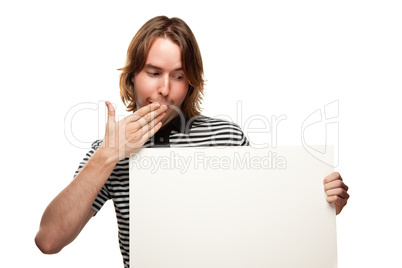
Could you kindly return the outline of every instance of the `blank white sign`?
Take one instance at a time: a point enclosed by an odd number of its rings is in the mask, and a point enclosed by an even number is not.
[[[332,268],[337,267],[335,208],[326,202],[322,179],[333,171],[332,167],[313,157],[302,146],[285,146],[272,149],[256,149],[248,147],[168,148],[145,148],[130,156],[130,263],[132,268],[258,268],[264,267],[285,268],[295,267],[318,268]]]

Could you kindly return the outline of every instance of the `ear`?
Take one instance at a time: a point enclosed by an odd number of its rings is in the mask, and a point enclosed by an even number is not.
[[[136,83],[134,83],[135,79],[135,75],[133,74],[131,74],[131,79],[130,79],[133,85]]]

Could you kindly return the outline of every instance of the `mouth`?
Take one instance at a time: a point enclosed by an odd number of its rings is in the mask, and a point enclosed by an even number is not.
[[[172,104],[163,103],[165,102],[151,101],[150,100],[148,101],[150,105],[151,104],[154,102],[157,102],[161,105],[166,105],[168,107]]]

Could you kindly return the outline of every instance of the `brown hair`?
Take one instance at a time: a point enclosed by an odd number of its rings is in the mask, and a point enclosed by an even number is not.
[[[127,111],[136,111],[136,105],[134,95],[134,86],[131,80],[133,76],[144,68],[149,50],[152,43],[157,37],[166,37],[170,39],[180,47],[181,53],[182,68],[189,84],[189,88],[186,96],[183,102],[181,109],[184,115],[188,118],[200,115],[202,98],[204,86],[203,69],[203,65],[200,51],[196,39],[191,30],[185,22],[178,18],[169,18],[165,16],[159,16],[151,19],[144,24],[138,31],[133,38],[128,48],[126,62],[124,67],[120,69],[122,72],[120,76],[120,96],[123,102],[127,107]]]

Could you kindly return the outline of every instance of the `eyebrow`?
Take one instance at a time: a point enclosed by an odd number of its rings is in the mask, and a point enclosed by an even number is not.
[[[155,69],[161,71],[162,69],[163,68],[150,64],[145,64],[144,68],[150,68]],[[182,67],[178,68],[173,71],[183,71]]]

